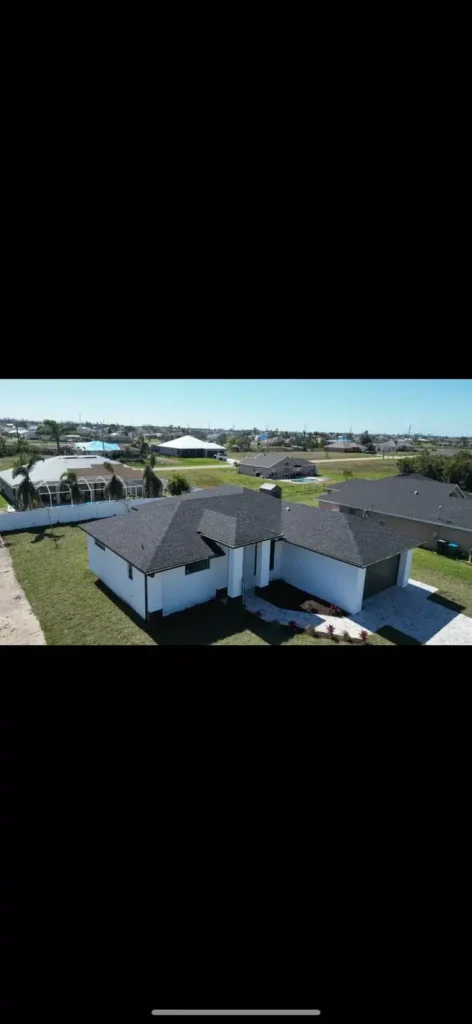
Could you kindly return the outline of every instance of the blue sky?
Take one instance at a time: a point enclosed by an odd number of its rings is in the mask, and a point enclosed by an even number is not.
[[[472,435],[472,380],[330,379],[224,379],[183,380],[179,379],[131,380],[120,379],[26,380],[2,380],[0,394],[0,416],[37,420],[45,418],[115,422],[138,425],[147,423],[218,427],[273,429],[338,431],[407,432],[410,425],[413,433],[437,433],[447,435]]]

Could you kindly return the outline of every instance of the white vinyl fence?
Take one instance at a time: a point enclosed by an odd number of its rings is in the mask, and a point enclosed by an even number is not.
[[[0,534],[13,531],[24,530],[37,527],[48,527],[63,523],[71,523],[116,516],[131,513],[133,507],[155,501],[167,500],[164,498],[140,498],[127,501],[102,501],[85,503],[74,505],[62,505],[17,512],[0,514]]]

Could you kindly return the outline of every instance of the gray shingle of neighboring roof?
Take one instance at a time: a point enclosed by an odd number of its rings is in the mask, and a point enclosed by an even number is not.
[[[83,524],[82,529],[145,573],[157,572],[198,560],[215,556],[214,547],[210,547],[205,538],[230,547],[239,547],[264,540],[282,538],[288,542],[357,566],[364,566],[417,546],[420,542],[403,534],[355,518],[316,509],[297,503],[290,505],[275,498],[269,502],[265,496],[249,489],[229,485],[141,506],[129,515]]]
[[[472,501],[468,497],[452,496],[457,489],[455,484],[433,481],[418,474],[403,476],[387,477],[381,480],[351,480],[333,486],[329,493],[321,494],[320,499],[350,506],[427,522],[442,522],[466,529],[472,529]]]
[[[256,455],[248,457],[240,462],[240,466],[254,466],[262,469],[267,468],[273,468],[280,463],[289,463],[291,467],[296,463],[302,466],[306,465],[313,469],[312,463],[307,458],[300,458],[285,454],[268,454],[260,453]]]

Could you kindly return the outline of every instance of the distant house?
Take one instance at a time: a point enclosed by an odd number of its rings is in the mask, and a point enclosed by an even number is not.
[[[37,490],[42,504],[51,505],[64,503],[70,501],[70,493],[65,481],[61,480],[61,475],[70,468],[76,473],[84,501],[103,500],[105,488],[111,477],[111,473],[104,466],[103,459],[96,455],[75,456],[57,456],[38,461],[31,470],[30,477]],[[119,463],[109,461],[117,477],[122,479],[126,496],[143,497],[143,470],[130,468]],[[12,504],[16,504],[18,486],[21,482],[21,477],[13,477],[13,470],[0,471],[0,490]]]
[[[412,474],[384,478],[380,480],[355,479],[336,484],[319,498],[319,508],[335,510],[387,526],[417,538],[418,543],[431,550],[436,550],[438,540],[447,540],[458,544],[461,551],[467,554],[472,547],[472,499],[457,485],[433,481],[419,474]]]
[[[278,453],[270,455],[260,452],[241,461],[238,467],[238,473],[269,479],[279,479],[317,475],[317,466],[307,460],[288,455],[282,455]]]
[[[179,457],[198,458],[212,456],[218,452],[223,453],[224,447],[213,442],[202,441],[190,435],[186,435],[167,442],[159,443],[157,450],[159,454]]]
[[[341,452],[341,453],[345,452],[356,451],[361,452],[362,448],[359,444],[353,441],[347,440],[337,440],[329,443],[324,446],[326,451]]]
[[[396,442],[392,440],[387,441],[379,443],[374,445],[376,451],[380,453],[391,453],[398,450]]]
[[[347,516],[337,515],[301,504],[287,505],[287,501],[268,497],[243,487],[223,486],[203,490],[175,498],[167,498],[135,508],[130,515],[90,522],[81,527],[87,535],[89,567],[112,592],[134,609],[142,619],[149,620],[153,614],[164,616],[222,597],[240,602],[246,593],[256,588],[263,591],[272,580],[280,579],[354,614],[359,611],[365,599],[389,586],[407,586],[413,550],[418,542],[407,535]]]

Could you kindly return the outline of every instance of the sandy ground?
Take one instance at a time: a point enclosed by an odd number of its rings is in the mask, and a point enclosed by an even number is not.
[[[45,645],[46,641],[38,621],[26,597],[15,576],[9,551],[0,535],[0,645]]]

